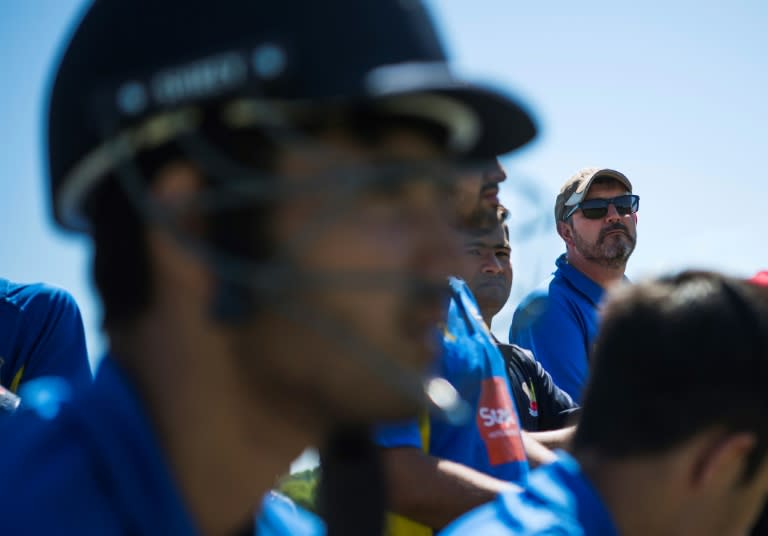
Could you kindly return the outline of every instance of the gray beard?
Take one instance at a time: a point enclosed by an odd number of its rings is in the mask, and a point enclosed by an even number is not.
[[[626,267],[627,262],[635,248],[636,240],[628,235],[614,236],[608,237],[600,236],[597,242],[593,244],[588,243],[582,239],[580,235],[574,233],[574,242],[575,248],[585,259],[605,268],[617,269]]]

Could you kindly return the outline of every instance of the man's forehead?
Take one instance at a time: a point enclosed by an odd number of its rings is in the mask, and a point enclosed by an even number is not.
[[[484,230],[472,232],[467,232],[463,233],[465,246],[475,245],[487,247],[509,247],[509,243],[502,224],[499,224],[488,230]]]
[[[588,199],[608,197],[629,193],[626,187],[619,182],[614,180],[608,181],[591,185],[584,198],[584,199]]]

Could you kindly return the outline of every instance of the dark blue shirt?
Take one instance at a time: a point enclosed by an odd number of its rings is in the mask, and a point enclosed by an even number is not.
[[[134,390],[111,358],[107,357],[101,363],[95,381],[84,389],[72,390],[73,398],[60,404],[55,411],[50,411],[50,396],[42,414],[31,404],[20,413],[0,420],[0,435],[3,439],[3,454],[0,458],[0,471],[4,484],[0,489],[0,523],[3,534],[24,535],[56,534],[99,535],[135,534],[148,535],[193,535],[199,532],[186,508],[144,407]],[[322,526],[318,519],[288,502],[267,496],[256,524],[262,535],[296,534],[300,535],[321,534]]]
[[[566,453],[558,450],[559,459],[553,463],[540,467],[531,473],[528,484],[522,492],[507,492],[492,502],[467,513],[441,532],[441,536],[477,535],[490,536],[554,535],[571,536],[618,536],[618,532],[610,515],[598,493],[582,472],[576,460]]]
[[[588,375],[588,357],[598,330],[598,319],[597,308],[604,295],[604,289],[568,263],[564,253],[556,261],[556,270],[551,277],[522,300],[514,314],[509,336],[509,342],[531,350],[544,369],[550,374],[555,384],[570,395],[575,402],[580,403],[583,389]]]
[[[60,376],[74,386],[91,381],[91,373],[87,356],[83,324],[79,309],[72,296],[63,290],[40,284],[18,284],[0,278],[0,384],[15,392],[22,383],[44,376]]]

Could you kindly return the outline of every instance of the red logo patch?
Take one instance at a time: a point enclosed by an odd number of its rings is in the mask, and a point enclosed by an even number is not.
[[[512,462],[526,460],[516,412],[505,382],[503,378],[494,377],[483,380],[477,416],[477,425],[484,440],[491,465],[497,465]]]

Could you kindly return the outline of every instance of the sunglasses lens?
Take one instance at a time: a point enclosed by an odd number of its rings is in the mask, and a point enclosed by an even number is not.
[[[608,202],[604,199],[591,199],[581,203],[580,206],[582,213],[587,219],[598,219],[606,216],[608,208]]]
[[[634,201],[632,196],[626,195],[628,196],[621,196],[613,199],[613,203],[617,211],[621,215],[627,215],[632,213],[633,209]]]
[[[585,217],[589,219],[596,219],[603,218],[607,213],[607,207],[600,207],[586,208],[582,207],[582,212]]]
[[[608,211],[608,206],[612,204],[619,215],[627,215],[637,212],[639,205],[639,197],[635,195],[624,195],[609,199],[593,199],[582,202],[579,206],[584,216],[588,219],[599,219],[605,217]]]

